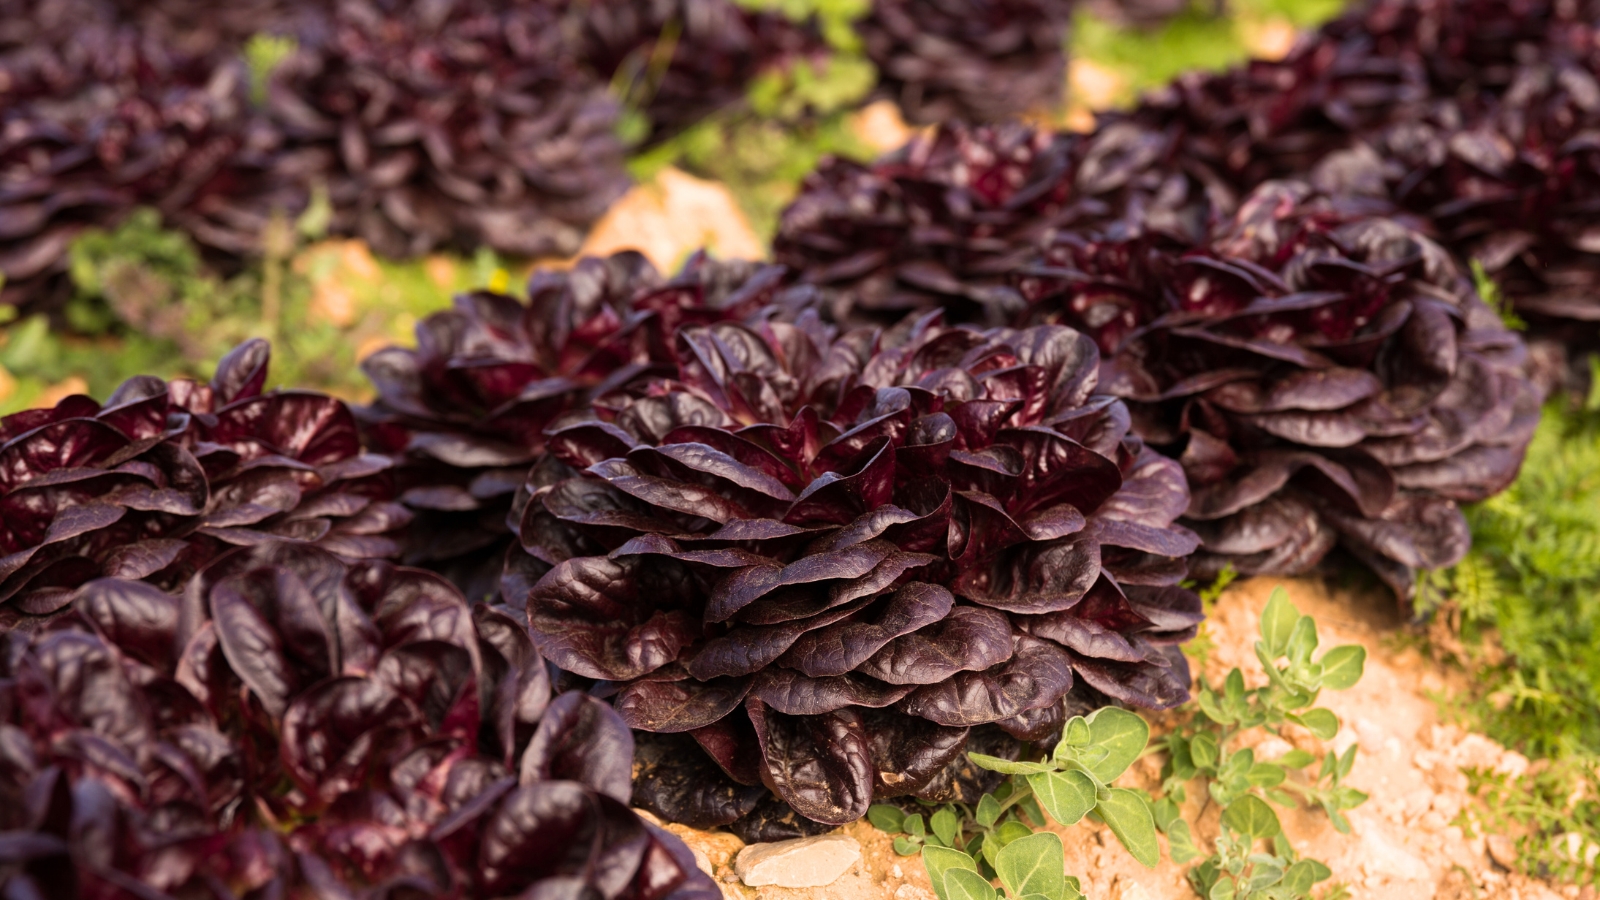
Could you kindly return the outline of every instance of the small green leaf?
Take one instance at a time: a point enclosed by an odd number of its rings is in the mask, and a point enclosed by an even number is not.
[[[1140,792],[1122,788],[1114,788],[1094,809],[1111,829],[1113,833],[1134,858],[1146,867],[1154,868],[1159,860],[1159,845],[1153,818],[1148,801]]]
[[[1215,883],[1212,887],[1208,895],[1208,900],[1234,900],[1236,895],[1234,882],[1230,879],[1224,878]]]
[[[1068,721],[1063,733],[1063,741],[1070,746],[1079,747],[1087,745],[1091,739],[1091,733],[1087,721],[1081,716],[1074,716]]]
[[[1338,759],[1336,769],[1338,777],[1341,779],[1348,776],[1353,766],[1358,746],[1357,744],[1352,743]]]
[[[944,887],[946,896],[940,900],[994,900],[999,896],[991,884],[975,871],[959,868],[946,871]]]
[[[994,866],[999,878],[1011,894],[1019,897],[1029,894],[1040,894],[1052,898],[1059,898],[1065,895],[1065,866],[1063,845],[1059,836],[1051,832],[1041,832],[1008,843],[996,853]]]
[[[1336,735],[1339,729],[1339,722],[1334,713],[1327,709],[1318,707],[1307,710],[1295,716],[1291,716],[1291,720],[1298,722],[1310,731],[1320,740],[1330,740]]]
[[[1337,809],[1328,808],[1325,804],[1324,808],[1328,813],[1335,830],[1341,834],[1350,834],[1352,829],[1348,819]]]
[[[990,838],[1002,848],[1013,841],[1026,837],[1035,832],[1026,825],[1015,820],[1002,823]]]
[[[1179,819],[1169,824],[1167,831],[1169,854],[1173,862],[1180,864],[1186,863],[1200,856],[1200,852],[1195,846],[1188,823]]]
[[[1235,668],[1230,671],[1225,680],[1224,687],[1224,696],[1225,706],[1232,711],[1236,712],[1242,705],[1245,699],[1245,684],[1242,672],[1239,668]]]
[[[1334,804],[1340,809],[1350,809],[1359,806],[1368,799],[1368,795],[1361,791],[1348,787],[1340,787],[1334,793],[1332,799]]]
[[[1143,752],[1148,742],[1150,730],[1148,724],[1137,714],[1115,707],[1105,707],[1091,713],[1087,718],[1092,737],[1092,746],[1106,750],[1105,758],[1084,767],[1103,783],[1109,784],[1122,774]]]
[[[1295,795],[1283,790],[1269,790],[1265,792],[1266,799],[1284,808],[1298,808],[1299,804],[1299,800]]]
[[[998,842],[990,841],[984,841],[981,845],[981,855],[986,862],[990,871],[992,871],[998,854],[1002,847]]]
[[[910,856],[917,855],[922,849],[921,845],[904,836],[893,839],[893,848],[899,855],[906,856]]]
[[[1046,825],[1046,817],[1040,805],[1036,796],[1031,794],[1015,806],[1026,815],[1028,820],[1041,827]]]
[[[918,814],[909,814],[904,817],[902,827],[907,834],[918,837],[926,836],[927,832],[926,825],[922,816]]]
[[[966,870],[977,876],[978,868],[976,862],[967,854],[946,848],[928,847],[923,852],[923,860],[928,872],[930,882],[935,892],[941,900],[953,900],[945,891],[947,875],[950,871]]]
[[[981,797],[975,812],[975,819],[980,826],[987,828],[993,825],[998,820],[1001,810],[999,803],[992,794],[986,794]]]
[[[1273,762],[1287,769],[1302,769],[1316,761],[1316,757],[1304,750],[1296,748],[1286,753]]]
[[[1074,825],[1096,805],[1096,785],[1087,773],[1077,770],[1067,771],[1027,776],[1027,781],[1045,812],[1062,825]]]
[[[1196,764],[1193,760],[1190,748],[1190,742],[1178,735],[1174,734],[1168,736],[1167,745],[1172,776],[1181,781],[1186,781],[1194,777],[1196,773]]]
[[[1246,795],[1236,800],[1222,812],[1222,823],[1236,833],[1255,839],[1272,837],[1281,832],[1281,825],[1275,812],[1262,800],[1252,795]]]
[[[1281,766],[1270,762],[1259,762],[1252,765],[1245,776],[1248,783],[1254,787],[1271,788],[1283,783],[1286,777],[1286,772]]]
[[[1202,688],[1197,697],[1197,702],[1203,714],[1217,724],[1229,724],[1234,721],[1234,717],[1222,709],[1215,694],[1207,688]]]
[[[953,846],[960,824],[959,820],[955,813],[949,808],[941,808],[930,816],[930,826],[934,834],[947,846]]]
[[[1309,616],[1302,616],[1295,625],[1286,649],[1286,654],[1292,665],[1304,665],[1309,663],[1312,653],[1318,644],[1318,637],[1314,620]]]
[[[1284,655],[1291,635],[1301,615],[1289,600],[1287,591],[1280,586],[1273,590],[1261,617],[1261,632],[1270,658],[1274,659]]]
[[[902,833],[905,814],[899,808],[885,804],[874,804],[868,810],[868,820],[875,828],[890,834]]]
[[[1363,646],[1356,645],[1341,645],[1328,651],[1319,661],[1323,669],[1322,683],[1325,687],[1335,690],[1345,690],[1355,685],[1363,675],[1366,652]]]
[[[1216,735],[1208,731],[1200,731],[1191,739],[1189,747],[1191,758],[1195,766],[1202,768],[1211,768],[1216,765],[1218,747]]]
[[[1252,860],[1255,864],[1253,871],[1246,884],[1247,891],[1253,893],[1274,885],[1282,879],[1284,872],[1283,868],[1278,861],[1270,857],[1260,858],[1252,855]]]
[[[1319,861],[1306,858],[1295,863],[1286,870],[1281,883],[1283,888],[1294,896],[1305,896],[1314,885],[1332,876],[1331,870]]]
[[[1181,820],[1181,811],[1174,799],[1169,796],[1156,801],[1152,805],[1152,815],[1157,828],[1163,832],[1167,831],[1172,822]]]
[[[1015,774],[1028,775],[1046,772],[1055,771],[1055,767],[1045,763],[1035,762],[1024,762],[1014,761],[978,753],[969,753],[968,757],[976,765],[982,768],[1007,774]]]
[[[1254,751],[1250,748],[1244,748],[1231,754],[1224,765],[1219,769],[1219,777],[1226,778],[1243,777],[1254,763]]]

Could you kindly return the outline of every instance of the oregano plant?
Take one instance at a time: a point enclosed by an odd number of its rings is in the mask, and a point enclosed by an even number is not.
[[[1045,812],[1062,825],[1073,825],[1087,817],[1106,824],[1128,852],[1146,867],[1155,867],[1160,855],[1149,797],[1139,790],[1109,786],[1145,751],[1150,733],[1148,724],[1136,714],[1113,706],[1068,720],[1051,756],[1038,762],[1012,761],[979,754],[968,754],[977,766],[1018,777]]]
[[[1194,781],[1202,785],[1204,799],[1223,807],[1215,853],[1189,872],[1190,883],[1208,900],[1289,900],[1308,896],[1312,887],[1332,875],[1322,862],[1298,859],[1283,834],[1281,824],[1271,804],[1293,809],[1303,803],[1322,807],[1339,833],[1350,833],[1350,824],[1342,812],[1366,801],[1367,795],[1342,783],[1352,769],[1357,751],[1354,743],[1342,753],[1329,750],[1319,758],[1311,753],[1296,747],[1272,759],[1258,759],[1253,748],[1237,746],[1246,733],[1259,728],[1280,735],[1287,724],[1300,725],[1321,741],[1333,740],[1341,726],[1335,713],[1315,705],[1322,689],[1344,690],[1356,684],[1364,671],[1365,649],[1357,645],[1339,645],[1314,658],[1320,642],[1314,620],[1293,606],[1282,586],[1274,590],[1263,612],[1255,652],[1267,676],[1267,684],[1247,691],[1241,669],[1231,669],[1218,690],[1202,683],[1195,700],[1200,713],[1187,727],[1165,737],[1162,795],[1153,808],[1156,825],[1167,834],[1173,861],[1185,862],[1202,856],[1180,811]]]
[[[998,878],[1007,894],[1014,899],[1074,900],[1081,896],[1078,879],[1065,875],[1060,838],[1049,832],[1035,832],[1046,824],[1046,814],[1062,825],[1073,825],[1087,817],[1104,822],[1135,858],[1150,867],[1160,859],[1157,834],[1148,796],[1139,790],[1109,787],[1147,748],[1150,730],[1140,716],[1121,708],[1109,707],[1068,720],[1053,751],[1044,760],[1019,762],[976,753],[968,754],[974,765],[1011,775],[994,792],[983,795],[977,804],[946,804],[926,815],[886,804],[874,805],[867,815],[874,826],[895,836],[894,848],[903,855],[921,855],[939,900],[990,900],[999,894],[989,883]],[[1063,874],[1059,885],[1053,880],[1020,874],[1042,868]]]
[[[923,850],[923,858],[933,888],[939,900],[999,900],[1003,892],[1007,900],[1083,900],[1079,879],[1065,874],[1064,847],[1058,835],[1046,831],[1016,837],[993,854],[992,868],[1003,889],[998,891],[977,860],[963,851],[930,845]]]

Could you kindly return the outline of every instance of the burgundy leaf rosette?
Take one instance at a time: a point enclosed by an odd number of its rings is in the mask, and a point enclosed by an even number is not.
[[[613,900],[714,900],[717,891],[679,840],[643,822],[627,805],[632,746],[629,730],[606,704],[582,694],[552,695],[547,672],[522,623],[466,601],[438,576],[374,561],[348,562],[312,546],[276,543],[237,549],[206,566],[175,595],[144,582],[110,578],[89,582],[73,593],[71,611],[33,632],[12,631],[0,663],[0,833],[0,888],[13,897],[150,897],[235,898],[588,896]]]
[[[898,103],[907,120],[917,124],[931,124],[954,120],[993,122],[1046,110],[1059,103],[1065,82],[1065,50],[1074,4],[1071,0],[986,0],[956,4],[943,0],[874,0],[867,15],[856,24],[866,55],[878,68],[880,89]]]
[[[1188,166],[1204,167],[1243,193],[1270,178],[1310,178],[1330,192],[1364,195],[1415,216],[1458,260],[1478,259],[1540,334],[1594,347],[1600,307],[1592,300],[1600,283],[1600,242],[1592,226],[1599,178],[1594,147],[1600,119],[1600,3],[1541,0],[1382,0],[1361,5],[1304,38],[1283,60],[1258,60],[1225,72],[1188,74],[1126,114],[1109,113],[1101,122],[1136,123],[1171,140]]]
[[[1600,235],[1592,214],[1600,199],[1600,58],[1591,63],[1554,56],[1520,67],[1503,100],[1473,105],[1452,100],[1438,101],[1423,114],[1368,135],[1349,149],[1327,155],[1311,176],[1327,189],[1387,202],[1422,218],[1457,257],[1479,260],[1520,314],[1534,325],[1538,334],[1558,337],[1592,350],[1600,336],[1600,305],[1595,298],[1600,286]]]
[[[819,35],[776,11],[758,10],[731,0],[616,0],[604,3],[564,0],[581,60],[602,79],[621,88],[625,99],[643,113],[649,127],[643,143],[657,144],[719,110],[743,102],[752,79],[826,49]]]
[[[404,257],[452,247],[469,251],[486,246],[504,253],[534,257],[575,253],[585,230],[626,187],[621,145],[614,133],[618,111],[601,82],[584,72],[563,40],[559,10],[547,3],[501,4],[480,0],[419,4],[382,0],[351,0],[333,6],[320,38],[307,42],[273,72],[268,108],[293,152],[279,162],[292,177],[326,184],[334,232],[361,237],[383,256]]]
[[[803,182],[799,197],[784,211],[773,247],[777,261],[795,269],[800,279],[835,292],[831,315],[839,321],[889,321],[911,309],[941,308],[953,320],[992,325],[1008,324],[1023,307],[1009,276],[1057,232],[1113,228],[1163,231],[1200,237],[1213,210],[1232,211],[1235,195],[1205,166],[1186,162],[1167,133],[1125,121],[1090,135],[1043,130],[1017,123],[980,127],[946,124],[869,166],[831,157]]]
[[[641,379],[672,371],[669,337],[679,325],[743,317],[772,302],[804,300],[805,289],[782,289],[780,268],[694,256],[676,276],[665,278],[640,254],[630,251],[603,258],[585,257],[569,271],[537,271],[529,280],[526,300],[484,291],[459,296],[452,309],[426,317],[416,328],[416,348],[389,347],[366,358],[362,367],[377,390],[377,401],[360,411],[370,447],[397,456],[401,499],[418,514],[406,560],[447,570],[471,596],[493,591],[509,531],[506,515],[530,465],[545,453],[545,428],[557,417]],[[491,574],[486,591],[468,585],[485,566]]]
[[[1226,564],[1244,573],[1296,574],[1309,570],[1338,543],[1374,569],[1402,597],[1410,597],[1418,572],[1458,562],[1470,543],[1458,502],[1482,500],[1507,486],[1516,475],[1538,416],[1539,396],[1525,375],[1526,348],[1481,299],[1441,247],[1402,225],[1316,193],[1300,182],[1269,182],[1253,193],[1207,243],[1194,248],[1154,234],[1126,242],[1064,237],[1018,279],[1032,303],[1031,321],[1072,323],[1094,336],[1103,353],[1101,388],[1128,401],[1137,434],[1183,463],[1193,492],[1185,520],[1205,542],[1193,564],[1199,576],[1215,575]]]
[[[84,395],[68,397],[52,408],[26,411],[0,419],[0,622],[53,613],[71,600],[71,590],[91,579],[107,576],[148,580],[174,588],[205,562],[230,548],[278,540],[305,542],[351,558],[396,556],[399,532],[411,514],[394,500],[389,457],[362,452],[354,416],[341,400],[308,391],[263,391],[270,351],[264,340],[242,344],[223,359],[210,383],[137,377],[120,386],[103,406]]]
[[[259,132],[260,116],[250,107],[248,68],[239,59],[190,57],[150,41],[98,4],[49,3],[24,12],[0,12],[0,123],[0,277],[0,303],[51,313],[72,295],[67,272],[72,241],[86,229],[116,227],[136,205],[148,206],[196,225],[195,234],[206,246],[255,250],[255,234],[244,237],[213,213],[249,204],[221,199],[219,193],[244,192],[262,208],[275,196],[264,185],[244,178],[250,156],[272,138]],[[8,49],[6,32],[14,30],[28,41]]]
[[[531,471],[518,529],[525,559],[509,563],[503,598],[526,613],[540,652],[570,675],[599,680],[643,744],[634,803],[695,826],[729,825],[751,839],[791,836],[860,818],[875,797],[976,798],[966,748],[1015,755],[1018,742],[1055,735],[1068,711],[1106,699],[1154,709],[1186,700],[1190,677],[1175,644],[1193,634],[1201,613],[1196,595],[1178,586],[1197,538],[1174,521],[1189,504],[1181,469],[1131,436],[1125,405],[1096,391],[1098,354],[1091,340],[1064,326],[984,331],[943,326],[933,314],[884,333],[868,327],[838,334],[804,313],[795,320],[686,326],[677,332],[677,371],[552,424],[547,458]]]

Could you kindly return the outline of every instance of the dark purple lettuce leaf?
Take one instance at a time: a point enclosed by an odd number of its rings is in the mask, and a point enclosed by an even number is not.
[[[634,786],[630,803],[665,819],[702,829],[728,825],[749,815],[763,799],[770,796],[762,785],[742,785],[730,778],[686,735],[642,733],[636,739],[636,763],[651,772],[651,778],[639,780]]]

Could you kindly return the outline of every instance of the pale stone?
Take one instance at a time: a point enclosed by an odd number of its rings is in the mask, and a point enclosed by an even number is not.
[[[894,900],[935,900],[932,892],[919,886],[908,884],[901,884],[893,894]]]
[[[1369,826],[1357,829],[1362,836],[1359,848],[1352,848],[1351,857],[1360,860],[1360,868],[1369,875],[1383,879],[1401,881],[1423,881],[1431,879],[1431,871],[1426,862],[1411,853],[1391,837],[1384,834],[1382,828]]]
[[[720,258],[760,259],[766,251],[759,237],[755,234],[731,192],[721,184],[698,179],[670,167],[659,172],[651,183],[637,185],[615,203],[594,226],[580,251],[582,255],[602,256],[629,249],[641,252],[662,272],[675,272],[689,254],[704,247]]]
[[[715,871],[709,859],[704,852],[699,849],[694,847],[689,847],[690,851],[695,861],[698,868],[708,876],[715,878]]]
[[[1153,895],[1146,888],[1135,881],[1125,876],[1118,876],[1114,884],[1112,896],[1113,900],[1154,900]]]
[[[1487,853],[1491,860],[1507,870],[1515,871],[1517,855],[1514,840],[1502,835],[1489,835],[1486,841]]]
[[[855,839],[842,835],[823,835],[777,842],[748,845],[739,852],[734,863],[735,870],[745,885],[754,887],[768,885],[791,888],[822,887],[833,883],[861,859],[861,847]]]
[[[1274,735],[1269,735],[1254,747],[1255,759],[1269,761],[1279,759],[1294,748],[1285,740]]]
[[[901,116],[898,105],[888,100],[880,100],[869,104],[850,117],[850,126],[853,133],[876,152],[883,153],[898,149],[904,145],[913,137],[914,133]]]

